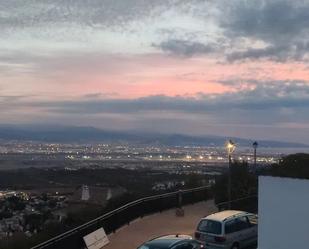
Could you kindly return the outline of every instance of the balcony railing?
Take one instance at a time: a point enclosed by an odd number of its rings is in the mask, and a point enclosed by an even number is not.
[[[183,205],[194,203],[206,200],[209,198],[209,186],[205,186],[196,188],[184,190],[163,194],[142,198],[129,203],[103,215],[97,218],[71,230],[57,236],[36,246],[32,247],[32,249],[69,249],[67,248],[78,249],[85,248],[85,245],[83,241],[83,237],[88,234],[102,227],[104,228],[107,234],[114,232],[118,229],[136,219],[151,214],[173,208],[180,207]]]

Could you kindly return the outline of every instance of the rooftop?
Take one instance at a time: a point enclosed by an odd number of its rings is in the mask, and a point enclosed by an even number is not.
[[[212,214],[206,217],[205,218],[218,221],[224,221],[226,219],[244,214],[246,214],[247,213],[243,211],[231,210],[227,210],[225,211],[224,211]]]

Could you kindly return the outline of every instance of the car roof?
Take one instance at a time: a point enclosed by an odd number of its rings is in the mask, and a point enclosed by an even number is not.
[[[233,210],[226,210],[224,211],[218,212],[210,215],[202,219],[206,219],[218,221],[224,221],[228,219],[234,217],[232,218],[244,215],[249,214],[249,213],[243,211]]]
[[[191,236],[187,235],[165,235],[151,240],[145,243],[144,245],[149,245],[160,248],[168,248],[173,246],[182,241],[187,240],[191,240],[192,238]]]

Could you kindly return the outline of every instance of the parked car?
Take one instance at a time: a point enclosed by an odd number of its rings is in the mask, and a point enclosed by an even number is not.
[[[203,248],[203,245],[198,242],[199,241],[194,240],[191,236],[187,235],[165,235],[167,236],[162,236],[151,240],[138,247],[138,249],[198,249]]]
[[[227,210],[210,215],[200,220],[195,233],[195,239],[204,245],[206,249],[238,249],[246,247],[257,243],[257,235],[258,215],[250,213],[241,211]]]

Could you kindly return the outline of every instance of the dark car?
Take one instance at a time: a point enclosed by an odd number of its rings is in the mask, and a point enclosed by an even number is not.
[[[203,248],[203,245],[202,245],[191,237],[192,236],[186,235],[168,235],[160,237],[151,240],[138,247],[138,249],[198,249]]]

